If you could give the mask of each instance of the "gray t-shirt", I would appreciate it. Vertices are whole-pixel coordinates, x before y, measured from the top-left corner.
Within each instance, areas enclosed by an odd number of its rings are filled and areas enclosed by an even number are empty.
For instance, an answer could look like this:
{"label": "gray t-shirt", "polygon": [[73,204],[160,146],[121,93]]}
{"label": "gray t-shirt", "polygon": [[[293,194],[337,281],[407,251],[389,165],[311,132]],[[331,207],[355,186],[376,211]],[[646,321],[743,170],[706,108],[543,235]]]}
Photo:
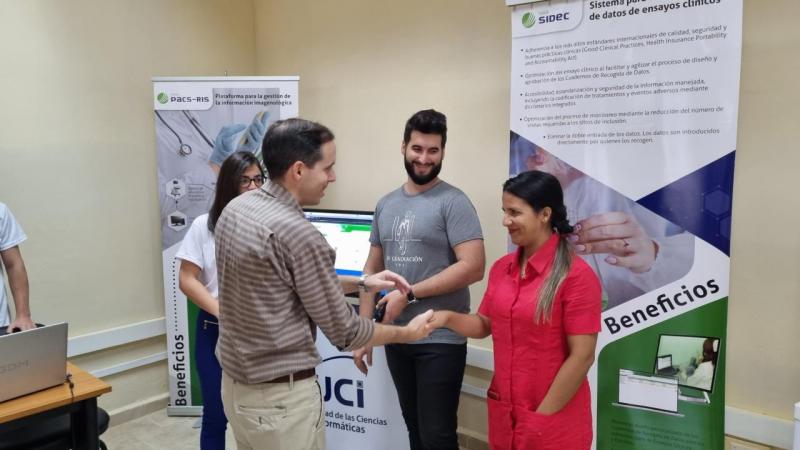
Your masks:
{"label": "gray t-shirt", "polygon": [[[377,204],[370,240],[371,244],[382,247],[385,268],[400,274],[413,284],[435,275],[457,261],[452,247],[463,242],[483,238],[479,220],[475,208],[463,192],[445,182],[440,183],[422,194],[410,195],[401,187],[383,197]],[[394,324],[405,324],[418,314],[428,309],[455,311],[468,314],[470,307],[469,288],[465,287],[448,294],[424,298],[419,302],[408,306]],[[466,338],[448,329],[437,329],[427,338],[415,343],[465,343]]]}

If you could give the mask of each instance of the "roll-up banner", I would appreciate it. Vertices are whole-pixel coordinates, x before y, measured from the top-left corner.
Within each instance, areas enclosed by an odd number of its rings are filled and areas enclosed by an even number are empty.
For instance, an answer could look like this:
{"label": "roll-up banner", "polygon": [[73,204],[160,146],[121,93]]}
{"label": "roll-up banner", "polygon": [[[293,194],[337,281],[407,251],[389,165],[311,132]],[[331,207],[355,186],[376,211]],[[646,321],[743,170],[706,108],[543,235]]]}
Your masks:
{"label": "roll-up banner", "polygon": [[[179,262],[175,260],[175,255],[187,230],[195,218],[208,212],[213,200],[216,178],[209,161],[215,145],[227,145],[232,151],[247,147],[247,128],[256,119],[267,126],[277,120],[298,116],[298,77],[215,77],[165,78],[153,78],[153,98],[161,227],[162,253],[169,371],[170,415],[200,415],[202,399],[194,355],[194,338],[198,309],[178,288]],[[217,323],[206,323],[200,326],[217,326]],[[259,155],[261,149],[249,149]]]}
{"label": "roll-up banner", "polygon": [[723,449],[724,432],[726,328],[733,177],[741,54],[742,0],[649,0],[557,1],[553,0],[512,6],[512,53],[510,117],[510,175],[534,168],[554,174],[563,185],[570,223],[578,223],[589,242],[575,249],[596,273],[603,287],[602,329],[598,338],[596,365],[589,372],[595,418],[595,449]]}

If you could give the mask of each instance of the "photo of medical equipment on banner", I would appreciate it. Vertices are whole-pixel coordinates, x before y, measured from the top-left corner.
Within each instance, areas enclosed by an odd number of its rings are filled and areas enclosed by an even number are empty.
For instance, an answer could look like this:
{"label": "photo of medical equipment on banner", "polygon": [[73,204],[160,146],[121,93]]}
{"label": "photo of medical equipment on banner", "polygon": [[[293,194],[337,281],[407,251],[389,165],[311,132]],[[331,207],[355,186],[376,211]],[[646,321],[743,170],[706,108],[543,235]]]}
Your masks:
{"label": "photo of medical equipment on banner", "polygon": [[198,309],[178,288],[179,261],[174,258],[182,240],[195,218],[208,212],[213,201],[217,174],[224,159],[235,151],[251,152],[261,159],[261,143],[268,126],[278,120],[298,116],[298,77],[205,77],[175,78],[153,77],[154,124],[156,141],[163,269],[169,369],[170,415],[201,415],[202,398],[194,356],[195,326],[216,327],[216,322],[207,320],[201,325],[196,324]]}
{"label": "photo of medical equipment on banner", "polygon": [[602,290],[602,313],[595,362],[588,374],[594,419],[593,448],[603,450],[722,449],[724,444],[726,327],[730,263],[731,216],[742,41],[742,1],[710,2],[596,2],[564,0],[517,4],[511,8],[510,176],[534,169],[554,174],[563,188],[567,217],[576,230],[566,237],[575,253],[597,274]]}

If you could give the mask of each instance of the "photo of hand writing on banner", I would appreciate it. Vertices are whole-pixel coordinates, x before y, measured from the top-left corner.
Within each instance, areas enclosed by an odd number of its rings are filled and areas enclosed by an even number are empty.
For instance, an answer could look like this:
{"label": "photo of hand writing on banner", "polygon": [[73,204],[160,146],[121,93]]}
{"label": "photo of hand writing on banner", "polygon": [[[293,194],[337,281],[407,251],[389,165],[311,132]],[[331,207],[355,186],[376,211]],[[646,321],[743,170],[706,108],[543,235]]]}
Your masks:
{"label": "photo of hand writing on banner", "polygon": [[554,175],[561,183],[570,223],[574,224],[577,231],[567,237],[576,251],[593,269],[603,285],[603,310],[611,308],[663,286],[684,276],[692,267],[694,252],[694,236],[678,226],[571,166],[539,146],[512,132],[510,150],[510,176],[529,170],[540,170]]}

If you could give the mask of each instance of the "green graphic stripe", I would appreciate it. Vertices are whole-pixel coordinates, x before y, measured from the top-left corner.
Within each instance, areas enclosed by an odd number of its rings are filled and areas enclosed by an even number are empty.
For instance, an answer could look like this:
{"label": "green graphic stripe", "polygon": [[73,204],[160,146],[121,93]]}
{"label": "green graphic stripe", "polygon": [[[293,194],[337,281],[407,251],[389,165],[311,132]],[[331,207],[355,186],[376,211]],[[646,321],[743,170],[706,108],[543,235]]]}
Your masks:
{"label": "green graphic stripe", "polygon": [[199,377],[199,373],[197,368],[195,355],[196,343],[196,331],[197,317],[199,313],[199,308],[191,301],[187,297],[187,308],[188,334],[190,353],[187,357],[189,358],[190,362],[191,401],[191,406],[198,406],[202,405],[202,396]]}
{"label": "green graphic stripe", "polygon": [[341,228],[342,232],[352,232],[356,231],[369,232],[371,231],[371,226],[369,225],[360,225],[348,224],[346,225],[341,225]]}

